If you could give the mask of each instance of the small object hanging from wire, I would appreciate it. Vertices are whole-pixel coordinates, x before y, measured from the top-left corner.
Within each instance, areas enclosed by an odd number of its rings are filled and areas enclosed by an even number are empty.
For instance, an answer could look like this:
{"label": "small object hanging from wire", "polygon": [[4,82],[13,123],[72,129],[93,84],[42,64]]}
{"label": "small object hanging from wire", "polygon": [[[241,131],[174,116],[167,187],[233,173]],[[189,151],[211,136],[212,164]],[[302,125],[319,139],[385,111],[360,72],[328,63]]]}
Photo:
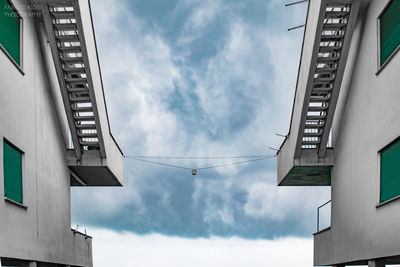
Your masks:
{"label": "small object hanging from wire", "polygon": [[192,169],[192,175],[197,175],[197,169]]}

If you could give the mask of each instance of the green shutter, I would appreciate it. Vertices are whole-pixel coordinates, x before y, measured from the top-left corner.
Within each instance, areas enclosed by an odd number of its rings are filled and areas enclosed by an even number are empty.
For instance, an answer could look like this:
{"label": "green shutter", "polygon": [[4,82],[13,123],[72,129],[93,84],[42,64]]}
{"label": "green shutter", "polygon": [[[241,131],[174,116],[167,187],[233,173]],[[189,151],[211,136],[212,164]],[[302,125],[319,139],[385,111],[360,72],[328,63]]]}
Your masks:
{"label": "green shutter", "polygon": [[381,65],[387,60],[400,44],[400,0],[393,0],[389,5],[382,15],[380,19],[380,44],[381,54],[380,61]]}
{"label": "green shutter", "polygon": [[383,202],[393,198],[400,195],[400,139],[381,152],[381,188],[380,201]]}
{"label": "green shutter", "polygon": [[3,155],[4,177],[4,193],[6,197],[22,204],[23,200],[22,195],[22,154],[17,150],[10,145],[5,141],[3,141]]}
{"label": "green shutter", "polygon": [[20,62],[20,23],[21,23],[19,15],[16,13],[7,0],[0,0],[0,43],[19,66]]}

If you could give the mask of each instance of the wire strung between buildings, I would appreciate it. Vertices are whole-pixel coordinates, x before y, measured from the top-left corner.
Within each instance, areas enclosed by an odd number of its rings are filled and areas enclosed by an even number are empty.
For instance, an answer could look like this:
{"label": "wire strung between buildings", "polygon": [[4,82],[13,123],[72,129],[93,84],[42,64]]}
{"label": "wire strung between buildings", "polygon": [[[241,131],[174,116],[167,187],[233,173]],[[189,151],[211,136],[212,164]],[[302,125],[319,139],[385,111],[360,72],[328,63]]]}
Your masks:
{"label": "wire strung between buildings", "polygon": [[131,155],[129,156],[125,156],[125,158],[145,159],[241,159],[256,158],[269,157],[272,155],[259,155],[239,156],[141,156]]}
{"label": "wire strung between buildings", "polygon": [[125,158],[132,159],[138,161],[149,163],[155,164],[158,165],[170,167],[182,169],[192,170],[192,168],[191,168],[180,166],[164,163],[152,161],[138,158],[130,156],[125,156]]}
{"label": "wire strung between buildings", "polygon": [[[217,168],[222,167],[247,163],[274,158],[276,156],[267,155],[264,155],[260,156],[256,156],[246,157],[249,158],[253,157],[257,157],[258,158],[243,161],[235,162],[228,163],[224,164],[209,166],[197,168],[191,168],[183,166],[176,165],[165,163],[149,160],[146,159],[133,156],[125,156],[125,158],[148,163],[164,166],[174,168],[176,168],[188,170],[192,170],[192,174],[193,174],[193,170],[201,170]],[[154,157],[146,156],[146,158],[170,158],[191,159],[206,159],[215,158],[213,159],[220,158],[247,158],[244,156],[232,157]]]}
{"label": "wire strung between buildings", "polygon": [[243,163],[248,163],[256,161],[264,160],[273,158],[276,156],[267,156],[269,157],[265,157],[249,160],[237,162],[234,162],[225,164],[210,166],[206,167],[196,168],[198,170],[210,169],[222,167],[234,165],[245,164]]}

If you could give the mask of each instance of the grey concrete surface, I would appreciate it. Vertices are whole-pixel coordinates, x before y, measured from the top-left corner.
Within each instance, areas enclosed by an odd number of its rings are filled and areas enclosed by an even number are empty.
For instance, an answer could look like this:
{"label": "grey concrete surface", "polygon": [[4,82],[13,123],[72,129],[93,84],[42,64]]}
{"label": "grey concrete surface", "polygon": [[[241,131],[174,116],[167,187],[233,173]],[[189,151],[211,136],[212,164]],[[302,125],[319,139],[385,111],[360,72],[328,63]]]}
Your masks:
{"label": "grey concrete surface", "polygon": [[[378,62],[379,56],[377,18],[387,4],[388,0],[382,1],[372,1],[367,5],[363,5],[359,16],[352,42],[352,46],[348,60],[349,64],[345,73],[344,92],[341,97],[332,131],[333,138],[332,142],[335,152],[335,162],[332,172],[332,203],[331,230],[314,234],[314,265],[329,265],[337,263],[366,262],[371,259],[392,258],[394,263],[400,263],[395,257],[400,254],[400,202],[396,200],[379,207],[380,181],[380,157],[378,152],[384,147],[400,135],[400,106],[398,102],[400,91],[398,87],[400,83],[400,55],[395,55],[387,65],[378,73]],[[376,267],[383,263],[369,263]]]}
{"label": "grey concrete surface", "polygon": [[[400,86],[400,54],[395,54],[383,68],[379,68],[379,38],[378,17],[390,0],[361,0],[360,10],[354,30],[341,88],[332,126],[332,145],[334,153],[331,175],[332,204],[331,213],[331,227],[314,235],[314,265],[318,266],[329,265],[333,266],[363,264],[371,266],[381,266],[400,263],[400,200],[394,200],[382,205],[379,203],[380,187],[380,150],[400,136]],[[300,65],[298,81],[294,103],[290,132],[278,154],[278,184],[282,184],[296,165],[308,165],[296,160],[294,150],[305,89],[312,49],[317,20],[317,11],[321,1],[310,0],[310,9]],[[329,1],[340,3],[344,1]]]}

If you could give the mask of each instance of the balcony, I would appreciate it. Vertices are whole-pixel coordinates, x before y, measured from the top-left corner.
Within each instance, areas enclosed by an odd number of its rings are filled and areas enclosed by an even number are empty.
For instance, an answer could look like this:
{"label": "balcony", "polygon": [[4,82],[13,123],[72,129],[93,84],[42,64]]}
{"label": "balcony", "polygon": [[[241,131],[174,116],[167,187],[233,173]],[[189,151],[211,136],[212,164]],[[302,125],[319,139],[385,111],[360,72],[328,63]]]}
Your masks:
{"label": "balcony", "polygon": [[34,0],[41,8],[42,17],[50,46],[63,104],[73,146],[67,152],[68,166],[71,171],[71,186],[122,186],[123,168],[123,155],[118,145],[111,134],[109,124],[98,58],[89,0],[68,0],[62,1]]}
{"label": "balcony", "polygon": [[310,0],[305,31],[295,96],[289,133],[278,152],[278,185],[287,186],[329,186],[331,182],[331,169],[334,164],[334,150],[327,145],[330,136],[331,128],[340,91],[355,22],[357,17],[359,2],[348,0],[337,1],[333,0]]}
{"label": "balcony", "polygon": [[334,261],[332,253],[333,253],[334,246],[332,236],[332,231],[330,227],[322,230],[318,232],[313,234],[314,238],[314,266],[320,266],[331,265]]}
{"label": "balcony", "polygon": [[332,242],[331,219],[331,199],[317,208],[317,232],[313,234],[314,236],[314,266],[328,265],[332,263],[331,255],[333,246]]}

